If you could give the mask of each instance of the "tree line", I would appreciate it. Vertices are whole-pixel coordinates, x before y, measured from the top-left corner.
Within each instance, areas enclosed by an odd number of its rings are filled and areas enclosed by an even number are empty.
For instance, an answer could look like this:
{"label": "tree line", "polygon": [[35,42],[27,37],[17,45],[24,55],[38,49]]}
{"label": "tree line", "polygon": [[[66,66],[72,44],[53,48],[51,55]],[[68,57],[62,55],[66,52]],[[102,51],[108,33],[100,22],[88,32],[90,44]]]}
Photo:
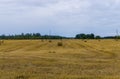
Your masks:
{"label": "tree line", "polygon": [[95,36],[92,32],[91,34],[87,34],[81,33],[83,34],[77,34],[75,38],[76,39],[101,39],[101,37],[99,36]]}
{"label": "tree line", "polygon": [[120,37],[118,36],[112,36],[102,37],[98,35],[96,37],[96,35],[92,33],[90,34],[86,34],[82,33],[78,34],[74,37],[66,37],[55,35],[42,35],[39,33],[20,33],[22,34],[8,35],[0,35],[0,39],[116,39],[114,38],[120,39]]}
{"label": "tree line", "polygon": [[57,36],[53,35],[42,35],[39,33],[25,33],[27,34],[22,33],[22,34],[8,35],[0,35],[0,39],[62,39],[66,37],[59,36],[55,35]]}

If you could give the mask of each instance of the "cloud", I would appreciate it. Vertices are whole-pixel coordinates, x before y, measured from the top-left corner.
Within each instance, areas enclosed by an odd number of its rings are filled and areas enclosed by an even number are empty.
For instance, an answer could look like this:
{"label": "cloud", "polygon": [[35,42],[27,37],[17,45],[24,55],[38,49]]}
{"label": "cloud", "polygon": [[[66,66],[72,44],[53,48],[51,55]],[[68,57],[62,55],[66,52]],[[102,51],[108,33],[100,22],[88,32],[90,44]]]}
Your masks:
{"label": "cloud", "polygon": [[[54,34],[72,35],[76,35],[74,34],[84,32],[86,33],[90,33],[92,32],[98,34],[105,35],[114,34],[114,29],[119,29],[120,23],[119,24],[120,14],[120,0],[103,0],[105,1],[97,0],[93,0],[95,1],[89,0],[1,0],[0,3],[0,26],[3,31],[0,32],[1,33],[10,33],[14,31],[15,33],[26,32],[41,32],[44,34],[49,30],[51,29],[52,30],[56,33]],[[4,29],[8,28],[12,30],[13,31],[7,31]]]}

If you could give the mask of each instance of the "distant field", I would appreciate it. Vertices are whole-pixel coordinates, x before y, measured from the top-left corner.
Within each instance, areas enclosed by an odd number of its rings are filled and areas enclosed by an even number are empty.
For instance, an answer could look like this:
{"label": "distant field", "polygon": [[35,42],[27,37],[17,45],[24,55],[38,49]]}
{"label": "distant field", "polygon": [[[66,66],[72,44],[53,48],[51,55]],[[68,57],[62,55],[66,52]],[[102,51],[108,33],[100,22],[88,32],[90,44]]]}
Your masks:
{"label": "distant field", "polygon": [[0,45],[0,79],[120,79],[120,41],[110,40],[86,40],[86,42],[82,40],[63,40],[62,43],[63,44],[62,46],[58,46],[58,42],[61,42],[61,40],[52,40],[52,42],[50,42],[47,40],[42,41],[40,40],[6,40],[5,39],[4,44]]}

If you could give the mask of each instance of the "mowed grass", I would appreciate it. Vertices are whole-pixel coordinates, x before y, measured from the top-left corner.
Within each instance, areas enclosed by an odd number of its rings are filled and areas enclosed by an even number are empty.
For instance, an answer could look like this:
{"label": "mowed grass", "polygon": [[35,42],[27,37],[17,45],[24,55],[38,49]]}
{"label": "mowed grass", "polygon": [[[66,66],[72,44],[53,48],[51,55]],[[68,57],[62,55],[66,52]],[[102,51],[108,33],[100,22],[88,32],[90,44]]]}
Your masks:
{"label": "mowed grass", "polygon": [[52,40],[52,42],[50,42],[47,40],[42,41],[40,40],[5,40],[4,44],[0,45],[0,79],[120,79],[120,41],[110,40],[87,40],[87,42],[85,42],[82,40],[63,40],[62,43],[63,44],[62,46],[58,46],[58,42],[62,42],[59,40]]}

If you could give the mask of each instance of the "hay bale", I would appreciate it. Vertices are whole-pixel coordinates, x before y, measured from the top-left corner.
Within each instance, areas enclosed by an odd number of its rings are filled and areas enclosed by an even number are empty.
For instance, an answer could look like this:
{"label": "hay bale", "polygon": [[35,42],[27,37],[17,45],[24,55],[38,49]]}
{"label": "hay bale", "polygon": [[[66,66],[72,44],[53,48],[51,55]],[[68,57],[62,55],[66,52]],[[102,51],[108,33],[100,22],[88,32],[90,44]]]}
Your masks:
{"label": "hay bale", "polygon": [[58,46],[63,46],[63,43],[62,42],[58,42],[57,45]]}

